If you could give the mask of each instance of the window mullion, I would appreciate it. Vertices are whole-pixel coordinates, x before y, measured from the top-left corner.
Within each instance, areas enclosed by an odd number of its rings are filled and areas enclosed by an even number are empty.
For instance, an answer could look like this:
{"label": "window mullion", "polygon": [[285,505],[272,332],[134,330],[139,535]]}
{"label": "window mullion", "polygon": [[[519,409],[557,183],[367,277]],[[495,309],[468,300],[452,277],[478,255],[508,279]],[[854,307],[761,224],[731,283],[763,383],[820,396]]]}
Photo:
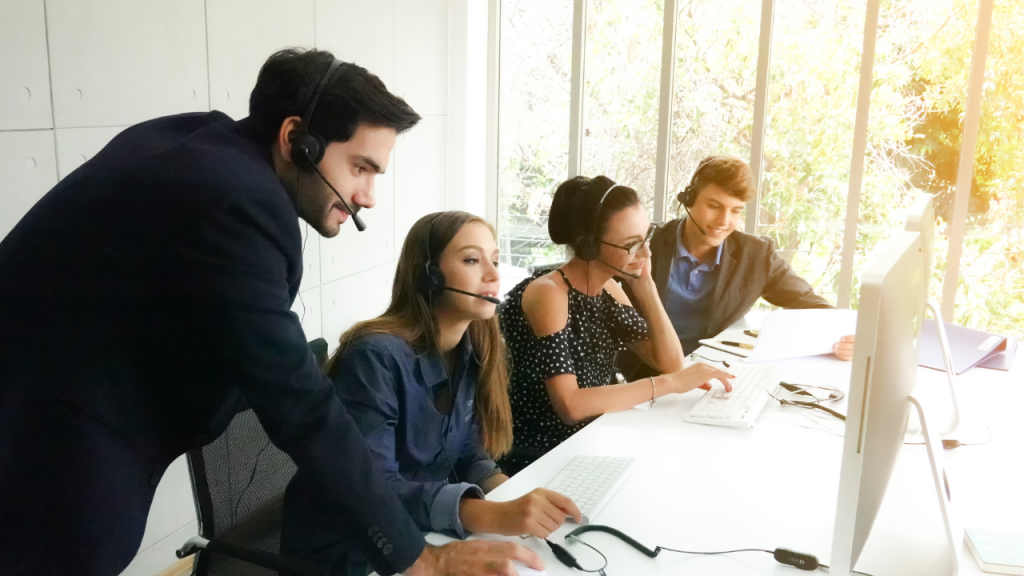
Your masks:
{"label": "window mullion", "polygon": [[880,6],[880,0],[868,0],[864,28],[864,44],[862,54],[852,150],[851,155],[851,163],[840,271],[837,307],[849,309],[851,297],[853,269],[859,214],[859,205],[864,173],[866,143],[873,78],[873,70]]}
{"label": "window mullion", "polygon": [[960,263],[965,235],[968,206],[983,96],[984,75],[988,49],[993,6],[993,0],[980,0],[974,47],[972,58],[959,161],[951,233],[949,239],[949,248],[944,281],[941,311],[944,319],[951,322],[955,321],[955,301],[957,293]]}

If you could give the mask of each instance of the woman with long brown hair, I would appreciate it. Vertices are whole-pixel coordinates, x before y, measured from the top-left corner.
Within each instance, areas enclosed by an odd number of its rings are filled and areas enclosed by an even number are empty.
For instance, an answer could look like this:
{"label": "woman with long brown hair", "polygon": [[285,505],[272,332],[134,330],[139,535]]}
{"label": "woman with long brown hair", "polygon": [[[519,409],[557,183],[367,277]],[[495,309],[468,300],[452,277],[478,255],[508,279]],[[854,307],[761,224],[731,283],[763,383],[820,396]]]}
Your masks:
{"label": "woman with long brown hair", "polygon": [[[482,496],[508,479],[493,461],[513,445],[505,350],[494,311],[500,278],[497,267],[498,253],[492,226],[472,214],[451,211],[429,214],[414,224],[406,238],[396,270],[390,306],[381,316],[355,325],[343,335],[325,370],[335,383],[336,392],[359,427],[370,450],[414,521],[425,531],[438,531],[461,537],[476,532],[546,537],[561,525],[568,514],[579,520],[579,510],[567,497],[541,488],[510,502],[488,502]],[[311,560],[339,575],[367,574],[365,556],[352,548],[356,535],[342,533],[337,513],[319,499],[310,480],[297,475],[286,493],[281,553]]]}

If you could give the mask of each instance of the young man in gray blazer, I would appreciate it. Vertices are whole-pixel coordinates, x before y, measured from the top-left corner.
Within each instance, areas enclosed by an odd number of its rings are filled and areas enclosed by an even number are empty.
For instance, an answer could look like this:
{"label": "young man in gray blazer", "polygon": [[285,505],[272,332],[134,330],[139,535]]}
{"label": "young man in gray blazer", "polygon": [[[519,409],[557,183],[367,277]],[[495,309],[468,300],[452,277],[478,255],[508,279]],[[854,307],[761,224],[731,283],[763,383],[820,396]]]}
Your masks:
{"label": "young man in gray blazer", "polygon": [[[726,156],[709,156],[700,163],[689,184],[676,196],[689,216],[658,225],[651,240],[652,274],[666,310],[687,354],[699,347],[699,340],[714,336],[744,316],[760,297],[772,304],[787,309],[832,308],[830,304],[814,292],[809,283],[796,274],[779,254],[770,238],[756,236],[736,230],[741,221],[744,204],[757,193],[748,165],[738,158]],[[833,352],[844,361],[852,359],[854,337],[850,335],[833,345]],[[624,358],[620,366],[628,369],[630,362]]]}

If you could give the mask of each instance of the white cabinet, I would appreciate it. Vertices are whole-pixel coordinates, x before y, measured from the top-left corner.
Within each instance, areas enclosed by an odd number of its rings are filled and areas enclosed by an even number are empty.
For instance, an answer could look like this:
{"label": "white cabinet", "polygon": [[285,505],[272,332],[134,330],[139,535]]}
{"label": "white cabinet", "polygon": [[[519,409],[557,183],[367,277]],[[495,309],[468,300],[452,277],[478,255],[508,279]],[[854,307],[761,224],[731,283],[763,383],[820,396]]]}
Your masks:
{"label": "white cabinet", "polygon": [[308,290],[299,292],[292,306],[291,310],[299,317],[307,342],[313,340],[322,336],[322,318],[321,289],[319,287]]}
{"label": "white cabinet", "polygon": [[49,130],[32,131],[0,132],[0,204],[0,241],[4,238],[37,201],[57,183],[56,161],[54,147],[53,132]]}
{"label": "white cabinet", "polygon": [[118,127],[56,129],[56,140],[57,144],[59,177],[63,179],[95,155],[127,126]]}
{"label": "white cabinet", "polygon": [[362,0],[316,0],[316,43],[318,48],[330,51],[340,60],[356,63],[381,78],[390,91],[394,91],[395,15],[395,0],[376,0],[369,2]]}
{"label": "white cabinet", "polygon": [[52,127],[44,6],[40,0],[5,0],[0,8],[0,130],[16,130],[43,129]]}
{"label": "white cabinet", "polygon": [[210,107],[224,112],[236,119],[248,116],[249,95],[255,85],[259,70],[270,55],[284,47],[314,48],[314,0],[267,0],[256,5],[250,0],[207,0],[206,6],[209,59]]}
{"label": "white cabinet", "polygon": [[385,265],[321,286],[322,334],[327,341],[331,352],[336,348],[340,335],[356,322],[376,317],[385,311],[390,302],[392,282],[395,270],[393,262]]}
{"label": "white cabinet", "polygon": [[320,238],[321,282],[328,283],[376,267],[394,260],[394,216],[395,212],[394,199],[394,162],[385,173],[375,179],[375,208],[360,210],[360,216],[366,225],[366,230],[360,233],[350,220],[343,224],[338,235],[332,239]]}
{"label": "white cabinet", "polygon": [[320,245],[323,240],[317,231],[310,226],[303,220],[299,218],[299,224],[302,235],[303,273],[300,287],[300,291],[321,285]]}
{"label": "white cabinet", "polygon": [[204,0],[46,0],[55,127],[86,127],[131,125],[154,117],[185,112],[209,110]]}
{"label": "white cabinet", "polygon": [[398,259],[399,249],[408,231],[416,220],[426,214],[446,209],[447,190],[446,185],[447,161],[447,125],[445,116],[424,117],[415,128],[398,138],[395,151],[395,258]]}
{"label": "white cabinet", "polygon": [[448,0],[395,0],[395,92],[402,97],[422,116],[447,114],[448,66]]}

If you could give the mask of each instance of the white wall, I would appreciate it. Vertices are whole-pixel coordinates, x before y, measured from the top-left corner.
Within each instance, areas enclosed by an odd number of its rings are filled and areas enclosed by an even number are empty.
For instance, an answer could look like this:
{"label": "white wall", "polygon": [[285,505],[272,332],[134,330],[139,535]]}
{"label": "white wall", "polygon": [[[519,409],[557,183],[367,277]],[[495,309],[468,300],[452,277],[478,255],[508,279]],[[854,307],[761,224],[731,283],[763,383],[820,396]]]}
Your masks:
{"label": "white wall", "polygon": [[[424,116],[420,125],[399,139],[387,174],[377,179],[377,207],[364,213],[368,229],[360,234],[349,224],[336,239],[323,239],[305,225],[304,278],[293,310],[300,315],[308,339],[324,336],[332,345],[350,324],[383,311],[389,299],[395,260],[407,230],[423,214],[449,207],[483,212],[483,182],[474,183],[477,160],[468,166],[464,156],[482,148],[482,134],[473,136],[481,104],[472,102],[483,72],[467,53],[469,22],[481,20],[469,0],[417,0],[17,0],[1,0],[0,5],[0,240],[4,237],[31,206],[57,182],[92,156],[123,128],[151,117],[188,111],[221,110],[238,119],[247,114],[248,95],[262,61],[275,50],[287,46],[319,47],[367,67]],[[159,485],[141,550],[124,575],[154,575],[175,561],[173,550],[197,530],[186,466],[181,458],[173,464]],[[449,145],[452,115],[457,116],[456,141]],[[459,190],[449,194],[449,171],[455,174]],[[452,86],[459,93],[450,103]]]}

